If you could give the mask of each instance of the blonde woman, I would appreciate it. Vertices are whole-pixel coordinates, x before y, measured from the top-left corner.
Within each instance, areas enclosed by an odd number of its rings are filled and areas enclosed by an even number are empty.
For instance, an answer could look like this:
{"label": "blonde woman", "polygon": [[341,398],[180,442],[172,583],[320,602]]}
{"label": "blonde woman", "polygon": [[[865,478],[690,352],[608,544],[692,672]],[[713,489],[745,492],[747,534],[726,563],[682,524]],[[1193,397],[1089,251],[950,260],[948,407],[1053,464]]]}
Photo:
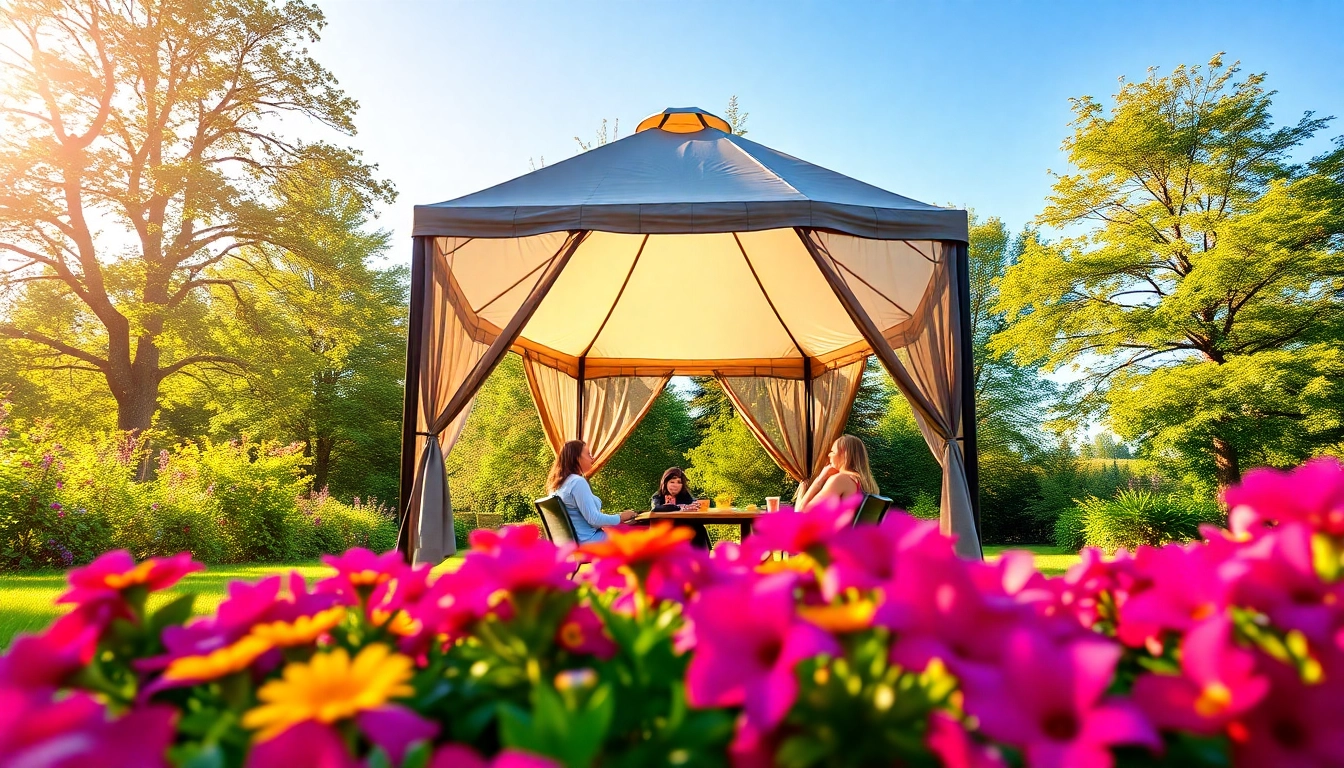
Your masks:
{"label": "blonde woman", "polygon": [[805,510],[811,505],[827,499],[844,499],[857,494],[877,494],[878,489],[871,472],[866,446],[859,438],[847,434],[841,436],[833,443],[829,455],[829,462],[808,486],[798,503],[798,509]]}

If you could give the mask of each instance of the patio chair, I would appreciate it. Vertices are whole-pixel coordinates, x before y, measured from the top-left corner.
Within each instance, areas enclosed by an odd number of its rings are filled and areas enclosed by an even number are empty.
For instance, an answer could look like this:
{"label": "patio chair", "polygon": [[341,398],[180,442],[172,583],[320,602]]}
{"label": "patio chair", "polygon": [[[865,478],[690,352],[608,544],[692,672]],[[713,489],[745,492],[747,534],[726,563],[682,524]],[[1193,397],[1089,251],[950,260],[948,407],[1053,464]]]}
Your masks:
{"label": "patio chair", "polygon": [[[535,500],[534,505],[540,517],[544,533],[551,542],[558,546],[571,545],[577,548],[578,544],[577,535],[572,522],[559,498],[553,495],[544,498]],[[577,562],[574,569],[570,575],[571,580],[583,564]]]}
{"label": "patio chair", "polygon": [[876,525],[881,523],[892,503],[891,499],[875,494],[865,494],[855,514],[853,522],[853,526],[866,525]]}

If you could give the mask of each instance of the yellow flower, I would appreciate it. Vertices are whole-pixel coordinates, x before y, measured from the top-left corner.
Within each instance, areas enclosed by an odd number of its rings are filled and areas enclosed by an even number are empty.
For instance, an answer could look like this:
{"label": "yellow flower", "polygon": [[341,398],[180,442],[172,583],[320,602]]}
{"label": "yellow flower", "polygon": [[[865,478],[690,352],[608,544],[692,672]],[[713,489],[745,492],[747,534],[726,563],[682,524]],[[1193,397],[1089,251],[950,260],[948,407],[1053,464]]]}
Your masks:
{"label": "yellow flower", "polygon": [[156,561],[149,560],[136,565],[132,570],[121,573],[115,573],[107,574],[104,578],[104,583],[107,587],[118,590],[145,583],[156,566]]}
{"label": "yellow flower", "polygon": [[232,644],[204,655],[183,657],[173,660],[163,675],[165,680],[194,680],[201,681],[217,679],[246,669],[260,656],[274,646],[268,641],[259,637],[247,636]]}
{"label": "yellow flower", "polygon": [[756,573],[767,575],[785,572],[793,572],[803,574],[811,574],[817,566],[817,562],[811,557],[803,552],[780,560],[767,560],[756,567]]}
{"label": "yellow flower", "polygon": [[268,641],[278,647],[288,647],[313,643],[319,637],[339,624],[345,616],[345,607],[337,606],[310,616],[302,616],[291,622],[278,621],[254,626],[251,631],[252,636]]}
{"label": "yellow flower", "polygon": [[282,678],[268,682],[258,692],[260,704],[245,714],[242,723],[248,729],[259,730],[257,741],[268,741],[296,724],[312,720],[329,724],[384,705],[389,699],[411,695],[414,691],[408,683],[413,673],[413,660],[382,645],[370,645],[362,650],[352,662],[345,648],[314,656],[308,663],[289,663],[283,671]]}
{"label": "yellow flower", "polygon": [[376,608],[371,613],[372,622],[378,626],[384,626],[392,634],[403,637],[411,637],[420,633],[424,627],[420,621],[413,619],[404,609],[398,609],[395,613],[390,615],[386,609]]}
{"label": "yellow flower", "polygon": [[870,627],[876,607],[871,600],[837,605],[801,606],[798,610],[798,615],[805,621],[832,633],[847,633],[860,631]]}

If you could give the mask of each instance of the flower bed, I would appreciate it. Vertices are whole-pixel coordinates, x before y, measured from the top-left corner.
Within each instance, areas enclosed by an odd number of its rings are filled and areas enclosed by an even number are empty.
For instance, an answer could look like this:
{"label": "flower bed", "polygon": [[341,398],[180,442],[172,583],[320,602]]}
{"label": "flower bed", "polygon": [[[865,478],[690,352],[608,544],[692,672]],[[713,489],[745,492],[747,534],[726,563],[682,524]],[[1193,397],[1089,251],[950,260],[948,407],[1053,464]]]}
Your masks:
{"label": "flower bed", "polygon": [[[146,615],[146,595],[201,567],[186,555],[138,563],[116,552],[70,574],[69,613],[41,635],[19,638],[0,662],[0,764],[72,766],[492,766],[815,765],[1085,766],[1148,765],[1344,765],[1344,468],[1327,458],[1288,473],[1258,471],[1227,495],[1231,531],[1205,528],[1205,541],[1103,557],[1093,549],[1063,578],[1042,578],[1027,556],[1008,554],[995,564],[961,562],[933,524],[894,514],[880,527],[850,527],[851,509],[837,507],[767,516],[743,546],[720,545],[712,558],[690,547],[688,530],[660,526],[633,530],[575,553],[554,547],[529,526],[475,532],[460,569],[435,578],[388,556],[355,549],[329,561],[336,574],[310,586],[296,575],[235,584],[215,616],[188,622],[190,595]],[[589,563],[571,581],[576,559]]]}

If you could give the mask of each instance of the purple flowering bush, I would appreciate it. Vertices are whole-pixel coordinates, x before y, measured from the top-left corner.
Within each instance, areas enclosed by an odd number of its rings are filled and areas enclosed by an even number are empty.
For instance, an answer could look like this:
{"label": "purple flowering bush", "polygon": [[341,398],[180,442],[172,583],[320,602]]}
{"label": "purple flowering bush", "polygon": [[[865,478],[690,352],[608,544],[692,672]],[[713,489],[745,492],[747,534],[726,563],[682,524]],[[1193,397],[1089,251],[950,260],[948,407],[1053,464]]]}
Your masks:
{"label": "purple flowering bush", "polygon": [[306,460],[298,446],[233,442],[177,445],[173,450],[148,451],[151,438],[113,434],[63,444],[48,423],[10,424],[0,406],[0,571],[86,564],[105,551],[123,549],[140,559],[189,551],[198,561],[215,563],[314,559],[325,552],[340,552],[358,545],[382,550],[395,545],[396,526],[392,513],[376,503],[345,504],[322,493],[310,494],[303,473]]}
{"label": "purple flowering bush", "polygon": [[42,634],[18,638],[0,662],[0,765],[447,768],[454,766],[977,766],[1339,766],[1344,753],[1344,466],[1321,458],[1290,473],[1259,469],[1226,494],[1229,529],[1205,527],[1201,542],[1122,550],[1112,558],[1093,548],[1062,578],[1039,575],[1028,553],[1009,553],[993,564],[959,560],[935,524],[895,513],[880,526],[852,527],[853,510],[842,504],[763,517],[743,545],[721,544],[711,556],[690,546],[690,531],[665,525],[629,529],[577,550],[555,547],[530,526],[476,531],[458,568],[440,574],[359,548],[328,559],[333,575],[309,585],[297,573],[233,585],[215,614],[190,620],[190,594],[147,614],[145,597],[201,567],[186,554],[141,562],[116,551],[70,573],[69,612]]}

